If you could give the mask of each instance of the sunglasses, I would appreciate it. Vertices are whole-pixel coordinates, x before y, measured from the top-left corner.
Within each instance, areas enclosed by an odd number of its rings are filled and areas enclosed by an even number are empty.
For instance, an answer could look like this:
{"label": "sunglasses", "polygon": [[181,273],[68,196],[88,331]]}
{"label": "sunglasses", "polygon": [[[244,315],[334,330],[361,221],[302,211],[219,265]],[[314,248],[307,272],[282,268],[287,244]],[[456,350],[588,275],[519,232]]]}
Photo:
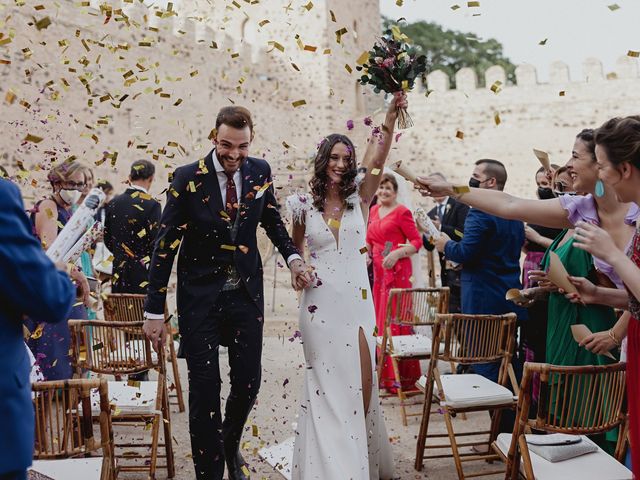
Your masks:
{"label": "sunglasses", "polygon": [[67,189],[82,190],[86,187],[86,183],[84,182],[60,181],[60,185],[61,185],[63,189]]}

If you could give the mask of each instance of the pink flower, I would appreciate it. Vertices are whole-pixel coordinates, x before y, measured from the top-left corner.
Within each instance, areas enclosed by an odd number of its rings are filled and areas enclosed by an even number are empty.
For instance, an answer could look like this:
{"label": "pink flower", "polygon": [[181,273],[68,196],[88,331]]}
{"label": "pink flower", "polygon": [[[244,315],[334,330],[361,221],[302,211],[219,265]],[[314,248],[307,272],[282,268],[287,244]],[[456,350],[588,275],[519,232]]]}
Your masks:
{"label": "pink flower", "polygon": [[384,59],[382,63],[383,67],[388,68],[392,67],[393,66],[395,62],[395,58],[393,57],[389,57],[385,59]]}

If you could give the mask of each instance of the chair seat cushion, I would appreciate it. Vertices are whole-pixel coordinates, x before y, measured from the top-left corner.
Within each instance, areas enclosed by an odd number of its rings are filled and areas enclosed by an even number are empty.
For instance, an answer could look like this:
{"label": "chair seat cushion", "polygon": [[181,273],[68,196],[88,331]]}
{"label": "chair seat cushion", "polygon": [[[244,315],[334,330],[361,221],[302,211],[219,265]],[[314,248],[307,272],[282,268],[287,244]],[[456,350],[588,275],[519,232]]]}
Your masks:
{"label": "chair seat cushion", "polygon": [[87,458],[50,460],[34,460],[32,465],[28,471],[38,473],[54,480],[82,479],[85,480],[100,480],[103,460],[102,457],[91,457]]}
{"label": "chair seat cushion", "polygon": [[[632,472],[598,447],[597,451],[569,459],[553,463],[546,460],[530,450],[530,455],[535,478],[539,480],[564,480],[570,478],[578,478],[582,480],[632,480]],[[512,434],[504,433],[498,435],[495,445],[507,457],[510,446]],[[524,471],[522,463],[520,471]]]}
{"label": "chair seat cushion", "polygon": [[[415,334],[411,335],[393,335],[393,356],[403,357],[422,356],[427,356],[431,354],[432,341],[430,337],[420,334]],[[382,337],[377,338],[378,345],[382,345]]]}
{"label": "chair seat cushion", "polygon": [[455,374],[451,375],[441,375],[440,377],[444,391],[445,397],[444,405],[453,408],[466,408],[509,404],[514,402],[514,398],[513,394],[510,390],[503,386],[493,382],[478,374]]}
{"label": "chair seat cushion", "polygon": [[[111,414],[115,417],[119,415],[134,414],[153,414],[160,413],[156,408],[156,398],[158,385],[158,381],[142,381],[138,382],[116,381],[108,381],[109,403],[114,406]],[[99,403],[99,395],[97,391],[93,391],[91,399],[92,407],[92,414],[97,416],[100,412]]]}

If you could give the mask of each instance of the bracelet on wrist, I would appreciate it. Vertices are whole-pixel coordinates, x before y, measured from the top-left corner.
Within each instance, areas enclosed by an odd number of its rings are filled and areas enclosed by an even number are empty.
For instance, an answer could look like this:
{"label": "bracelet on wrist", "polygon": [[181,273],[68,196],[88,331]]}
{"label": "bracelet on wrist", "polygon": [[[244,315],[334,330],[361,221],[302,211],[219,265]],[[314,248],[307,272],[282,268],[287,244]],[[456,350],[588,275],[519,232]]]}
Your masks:
{"label": "bracelet on wrist", "polygon": [[610,337],[616,346],[620,347],[621,343],[617,338],[615,335],[615,332],[614,334],[613,329],[609,329],[608,332],[609,337]]}

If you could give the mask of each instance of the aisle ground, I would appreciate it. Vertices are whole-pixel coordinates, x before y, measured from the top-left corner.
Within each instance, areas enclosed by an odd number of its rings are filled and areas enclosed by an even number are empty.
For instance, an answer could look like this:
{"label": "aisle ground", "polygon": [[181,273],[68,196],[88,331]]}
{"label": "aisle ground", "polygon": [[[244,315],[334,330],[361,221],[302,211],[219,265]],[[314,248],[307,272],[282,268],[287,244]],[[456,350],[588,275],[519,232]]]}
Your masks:
{"label": "aisle ground", "polygon": [[[243,439],[243,453],[250,466],[252,479],[257,480],[267,479],[280,480],[281,476],[266,463],[260,460],[255,452],[259,448],[284,440],[293,434],[292,423],[296,421],[298,399],[302,385],[304,372],[304,362],[301,341],[294,336],[297,329],[297,296],[288,285],[289,278],[288,271],[279,268],[276,277],[275,312],[272,312],[273,274],[273,262],[265,266],[265,293],[266,305],[265,336],[263,350],[263,379],[258,401],[247,423]],[[410,417],[408,427],[402,426],[397,398],[383,399],[383,408],[396,462],[396,479],[433,479],[452,480],[457,478],[453,458],[447,458],[427,461],[425,470],[421,472],[414,471],[415,448],[420,416]],[[177,414],[175,406],[172,410],[172,421],[177,469],[176,480],[190,480],[194,478],[188,431],[188,413]],[[469,415],[467,420],[455,419],[460,429],[485,430],[488,424],[488,416],[484,414]],[[223,382],[223,399],[228,391],[228,365],[226,353],[221,353],[221,365]],[[446,433],[443,417],[437,414],[432,417],[436,431]],[[477,463],[468,465],[469,471],[480,469],[495,470],[495,466]],[[186,396],[187,386],[187,372],[184,360],[180,360],[181,373]],[[166,472],[160,469],[157,479],[166,478]],[[122,478],[137,479],[142,476],[124,475]],[[413,412],[418,412],[421,406],[410,407]]]}

